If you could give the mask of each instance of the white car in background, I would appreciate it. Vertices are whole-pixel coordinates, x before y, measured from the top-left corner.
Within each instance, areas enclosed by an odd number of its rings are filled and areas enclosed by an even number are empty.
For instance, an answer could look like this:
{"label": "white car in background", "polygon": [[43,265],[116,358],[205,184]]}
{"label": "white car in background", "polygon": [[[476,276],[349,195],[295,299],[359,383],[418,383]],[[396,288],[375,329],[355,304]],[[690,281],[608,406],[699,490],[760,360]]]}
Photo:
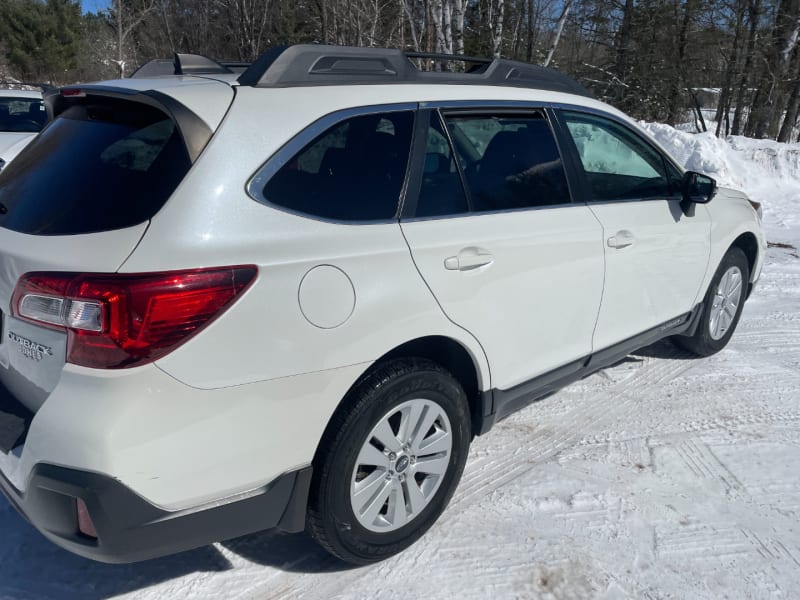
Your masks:
{"label": "white car in background", "polygon": [[41,131],[47,121],[47,115],[41,92],[35,91],[4,89],[0,89],[0,171]]}
{"label": "white car in background", "polygon": [[132,79],[63,88],[45,95],[52,122],[0,176],[0,491],[50,540],[80,555],[111,562],[142,560],[273,527],[292,532],[307,529],[330,553],[353,563],[371,563],[401,551],[421,536],[441,514],[458,484],[473,436],[486,434],[496,421],[559,388],[667,336],[703,357],[721,350],[733,335],[745,301],[759,278],[766,246],[758,204],[698,173],[686,172],[626,115],[594,98],[580,84],[550,69],[504,60],[480,60],[466,73],[420,71],[402,50],[310,45],[272,49],[241,75],[201,57],[178,57],[177,73],[161,74],[157,64]]}

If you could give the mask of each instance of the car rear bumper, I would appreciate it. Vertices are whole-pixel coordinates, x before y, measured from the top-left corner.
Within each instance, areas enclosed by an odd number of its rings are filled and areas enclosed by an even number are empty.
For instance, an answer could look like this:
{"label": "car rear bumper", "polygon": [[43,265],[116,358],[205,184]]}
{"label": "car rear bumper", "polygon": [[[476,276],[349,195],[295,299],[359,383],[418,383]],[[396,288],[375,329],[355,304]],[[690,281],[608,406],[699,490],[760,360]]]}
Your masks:
{"label": "car rear bumper", "polygon": [[[311,467],[288,472],[261,488],[220,501],[195,508],[171,511],[153,505],[117,480],[100,474],[41,463],[33,468],[25,492],[19,491],[0,471],[0,487],[13,506],[46,537],[56,544],[72,552],[91,559],[111,563],[135,562],[178,552],[266,529],[277,528],[290,532],[302,531],[305,523],[305,508],[311,477]],[[78,532],[77,498],[85,503],[97,534],[96,539]]]}

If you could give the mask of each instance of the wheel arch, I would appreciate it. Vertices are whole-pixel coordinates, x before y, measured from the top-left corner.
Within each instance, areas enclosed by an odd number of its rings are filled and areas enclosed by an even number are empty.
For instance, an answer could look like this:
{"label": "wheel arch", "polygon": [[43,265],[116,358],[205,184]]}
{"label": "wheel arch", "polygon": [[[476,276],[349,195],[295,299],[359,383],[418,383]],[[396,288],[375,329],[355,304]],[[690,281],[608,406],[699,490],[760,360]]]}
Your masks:
{"label": "wheel arch", "polygon": [[468,399],[473,436],[482,432],[487,395],[483,391],[483,382],[488,379],[488,373],[482,373],[480,360],[462,343],[450,337],[441,335],[432,335],[409,340],[396,346],[371,363],[352,384],[331,415],[325,429],[326,433],[340,412],[348,409],[349,399],[354,388],[377,367],[392,359],[407,357],[425,358],[438,364],[452,374],[461,385]]}
{"label": "wheel arch", "polygon": [[443,336],[427,336],[406,342],[386,353],[376,363],[402,357],[416,357],[425,358],[440,365],[453,375],[460,383],[468,399],[473,433],[474,435],[481,431],[482,423],[484,416],[484,401],[482,393],[482,379],[479,365],[467,348],[457,341],[449,337]]}
{"label": "wheel arch", "polygon": [[741,249],[747,258],[750,276],[746,295],[749,296],[753,286],[752,279],[754,271],[759,255],[759,247],[757,238],[753,233],[748,231],[741,234],[732,242],[730,248],[737,247]]}

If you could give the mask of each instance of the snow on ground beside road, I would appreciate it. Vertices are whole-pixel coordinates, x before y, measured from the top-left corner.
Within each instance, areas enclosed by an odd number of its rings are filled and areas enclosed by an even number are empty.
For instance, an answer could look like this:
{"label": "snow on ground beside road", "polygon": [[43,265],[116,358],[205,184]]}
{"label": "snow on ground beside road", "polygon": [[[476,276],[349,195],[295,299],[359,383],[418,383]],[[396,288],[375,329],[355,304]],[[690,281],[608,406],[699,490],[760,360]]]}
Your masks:
{"label": "snow on ground beside road", "polygon": [[746,306],[743,319],[728,348],[709,359],[697,360],[668,342],[656,344],[508,418],[473,443],[464,478],[444,516],[421,541],[406,552],[375,566],[351,569],[330,558],[304,535],[260,534],[139,565],[107,566],[80,559],[49,544],[0,499],[0,599],[56,598],[153,600],[186,598],[289,599],[544,598],[792,598],[800,593],[800,302],[800,260],[794,247],[800,246],[800,147],[735,138],[725,142],[706,135],[692,136],[652,123],[645,127],[690,168],[706,171],[725,185],[742,188],[764,204],[769,241],[788,246],[771,248],[759,287]]}

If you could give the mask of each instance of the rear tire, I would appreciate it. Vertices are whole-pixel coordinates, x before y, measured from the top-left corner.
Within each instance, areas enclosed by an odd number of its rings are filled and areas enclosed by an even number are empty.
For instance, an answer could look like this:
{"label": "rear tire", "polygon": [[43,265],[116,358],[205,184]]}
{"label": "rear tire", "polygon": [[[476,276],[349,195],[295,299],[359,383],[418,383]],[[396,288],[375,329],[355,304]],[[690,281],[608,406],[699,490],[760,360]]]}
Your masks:
{"label": "rear tire", "polygon": [[727,345],[739,321],[746,297],[747,287],[749,283],[749,263],[743,251],[737,247],[731,247],[723,258],[710,284],[704,300],[704,307],[695,334],[691,336],[677,336],[672,339],[679,345],[700,356],[708,356],[718,352]]}
{"label": "rear tire", "polygon": [[422,536],[439,517],[453,494],[464,468],[471,436],[471,429],[467,398],[460,384],[450,373],[431,361],[417,358],[394,359],[379,366],[357,384],[327,428],[315,457],[307,518],[308,531],[330,553],[347,562],[361,565],[377,562],[404,550]]}

